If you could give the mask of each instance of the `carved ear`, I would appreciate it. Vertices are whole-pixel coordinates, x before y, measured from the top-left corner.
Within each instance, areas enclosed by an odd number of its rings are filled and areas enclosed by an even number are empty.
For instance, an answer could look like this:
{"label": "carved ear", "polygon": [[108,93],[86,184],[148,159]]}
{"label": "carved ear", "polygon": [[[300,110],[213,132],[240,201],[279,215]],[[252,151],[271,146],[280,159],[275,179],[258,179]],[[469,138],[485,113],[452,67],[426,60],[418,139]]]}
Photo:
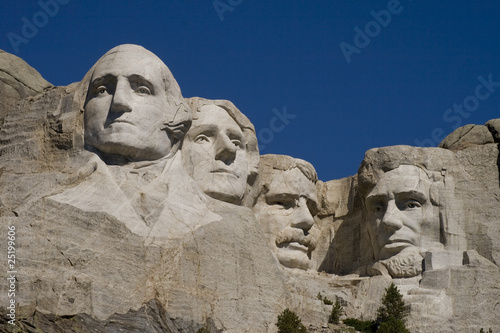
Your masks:
{"label": "carved ear", "polygon": [[440,193],[444,188],[444,184],[441,182],[433,182],[432,184],[431,182],[429,193],[430,191],[430,198],[431,204],[435,206],[439,206],[440,202]]}

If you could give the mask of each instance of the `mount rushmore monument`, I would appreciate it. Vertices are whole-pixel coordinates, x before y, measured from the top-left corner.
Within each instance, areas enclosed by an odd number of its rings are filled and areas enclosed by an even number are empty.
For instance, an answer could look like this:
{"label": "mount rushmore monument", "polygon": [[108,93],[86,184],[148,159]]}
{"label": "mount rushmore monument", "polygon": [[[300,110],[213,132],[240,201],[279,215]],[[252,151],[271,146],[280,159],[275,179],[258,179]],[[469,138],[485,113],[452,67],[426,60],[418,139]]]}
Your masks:
{"label": "mount rushmore monument", "polygon": [[3,255],[13,252],[15,260],[0,284],[0,326],[4,332],[195,332],[203,327],[212,332],[277,332],[276,318],[286,307],[294,311],[311,330],[326,323],[332,307],[316,297],[320,294],[343,305],[346,316],[368,320],[375,318],[385,288],[394,282],[403,295],[409,312],[405,323],[411,332],[478,332],[482,328],[500,329],[500,170],[499,146],[500,120],[492,120],[484,125],[468,125],[454,131],[436,148],[397,146],[370,149],[351,177],[324,182],[319,180],[313,165],[296,157],[270,154],[260,156],[255,128],[243,112],[229,100],[211,100],[198,97],[185,98],[169,68],[154,54],[139,46],[126,44],[115,47],[102,56],[80,82],[55,88],[22,60],[4,51],[0,55],[0,219],[5,241],[0,242]]}

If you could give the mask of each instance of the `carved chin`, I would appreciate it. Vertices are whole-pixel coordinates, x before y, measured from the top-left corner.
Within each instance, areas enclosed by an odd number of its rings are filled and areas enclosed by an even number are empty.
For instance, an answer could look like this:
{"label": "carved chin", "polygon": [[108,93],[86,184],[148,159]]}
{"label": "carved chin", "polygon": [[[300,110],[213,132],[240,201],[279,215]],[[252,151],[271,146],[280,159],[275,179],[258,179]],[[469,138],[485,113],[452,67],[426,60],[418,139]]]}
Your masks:
{"label": "carved chin", "polygon": [[298,250],[294,250],[283,248],[278,248],[276,253],[280,264],[288,268],[293,268],[297,269],[308,270],[311,266],[311,261],[307,254],[302,251]]}
{"label": "carved chin", "polygon": [[235,180],[233,175],[225,174],[221,174],[208,181],[202,182],[198,182],[205,193],[211,197],[215,199],[235,204],[240,204],[243,197],[245,193],[246,187],[246,180],[244,182],[239,179]]}

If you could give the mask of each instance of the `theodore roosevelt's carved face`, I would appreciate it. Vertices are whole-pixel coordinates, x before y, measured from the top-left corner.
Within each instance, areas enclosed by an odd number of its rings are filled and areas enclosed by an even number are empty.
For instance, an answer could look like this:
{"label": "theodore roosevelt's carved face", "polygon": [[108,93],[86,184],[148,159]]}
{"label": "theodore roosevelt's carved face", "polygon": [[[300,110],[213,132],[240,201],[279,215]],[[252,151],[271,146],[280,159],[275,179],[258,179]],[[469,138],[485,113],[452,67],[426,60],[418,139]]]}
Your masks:
{"label": "theodore roosevelt's carved face", "polygon": [[132,160],[154,160],[166,156],[170,151],[172,143],[165,129],[164,123],[172,119],[178,107],[169,104],[163,75],[171,75],[164,63],[148,51],[136,46],[125,47],[121,46],[109,52],[97,64],[92,75],[84,110],[85,142],[105,154],[120,155]]}
{"label": "theodore roosevelt's carved face", "polygon": [[189,174],[206,194],[216,199],[236,204],[240,204],[246,190],[248,171],[248,165],[245,138],[242,130],[233,118],[221,107],[214,105],[203,105],[197,113],[197,118],[193,119],[192,125],[185,137],[182,150],[184,165]]}
{"label": "theodore roosevelt's carved face", "polygon": [[279,261],[284,267],[308,270],[311,264],[311,253],[314,248],[313,239],[309,231],[315,222],[313,216],[317,200],[315,184],[310,180],[296,167],[285,171],[277,170],[267,177],[273,179],[266,186],[268,191],[260,196],[254,208],[254,212],[262,227],[268,234],[269,244],[276,254]]}

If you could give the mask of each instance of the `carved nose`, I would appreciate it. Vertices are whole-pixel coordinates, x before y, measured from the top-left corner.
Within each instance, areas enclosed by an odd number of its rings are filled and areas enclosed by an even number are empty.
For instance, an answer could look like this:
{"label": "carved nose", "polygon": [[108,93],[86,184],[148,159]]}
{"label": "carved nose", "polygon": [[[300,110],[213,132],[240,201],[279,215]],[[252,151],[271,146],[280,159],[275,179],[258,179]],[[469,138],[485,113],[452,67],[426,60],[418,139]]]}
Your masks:
{"label": "carved nose", "polygon": [[110,109],[113,112],[120,112],[118,113],[128,112],[132,111],[131,102],[130,86],[126,80],[127,79],[119,78],[118,79],[116,87],[113,97],[112,102]]}
{"label": "carved nose", "polygon": [[228,137],[224,135],[220,135],[217,139],[216,146],[216,151],[215,158],[216,160],[220,160],[222,161],[227,165],[231,164],[235,159],[236,155],[236,147],[233,143]]}
{"label": "carved nose", "polygon": [[390,200],[387,205],[386,211],[385,212],[381,221],[381,224],[386,228],[390,230],[397,230],[403,227],[403,218],[399,209],[396,205],[394,200]]}
{"label": "carved nose", "polygon": [[308,207],[306,198],[301,197],[295,210],[292,219],[291,227],[299,228],[306,232],[313,226],[315,222],[313,217]]}

